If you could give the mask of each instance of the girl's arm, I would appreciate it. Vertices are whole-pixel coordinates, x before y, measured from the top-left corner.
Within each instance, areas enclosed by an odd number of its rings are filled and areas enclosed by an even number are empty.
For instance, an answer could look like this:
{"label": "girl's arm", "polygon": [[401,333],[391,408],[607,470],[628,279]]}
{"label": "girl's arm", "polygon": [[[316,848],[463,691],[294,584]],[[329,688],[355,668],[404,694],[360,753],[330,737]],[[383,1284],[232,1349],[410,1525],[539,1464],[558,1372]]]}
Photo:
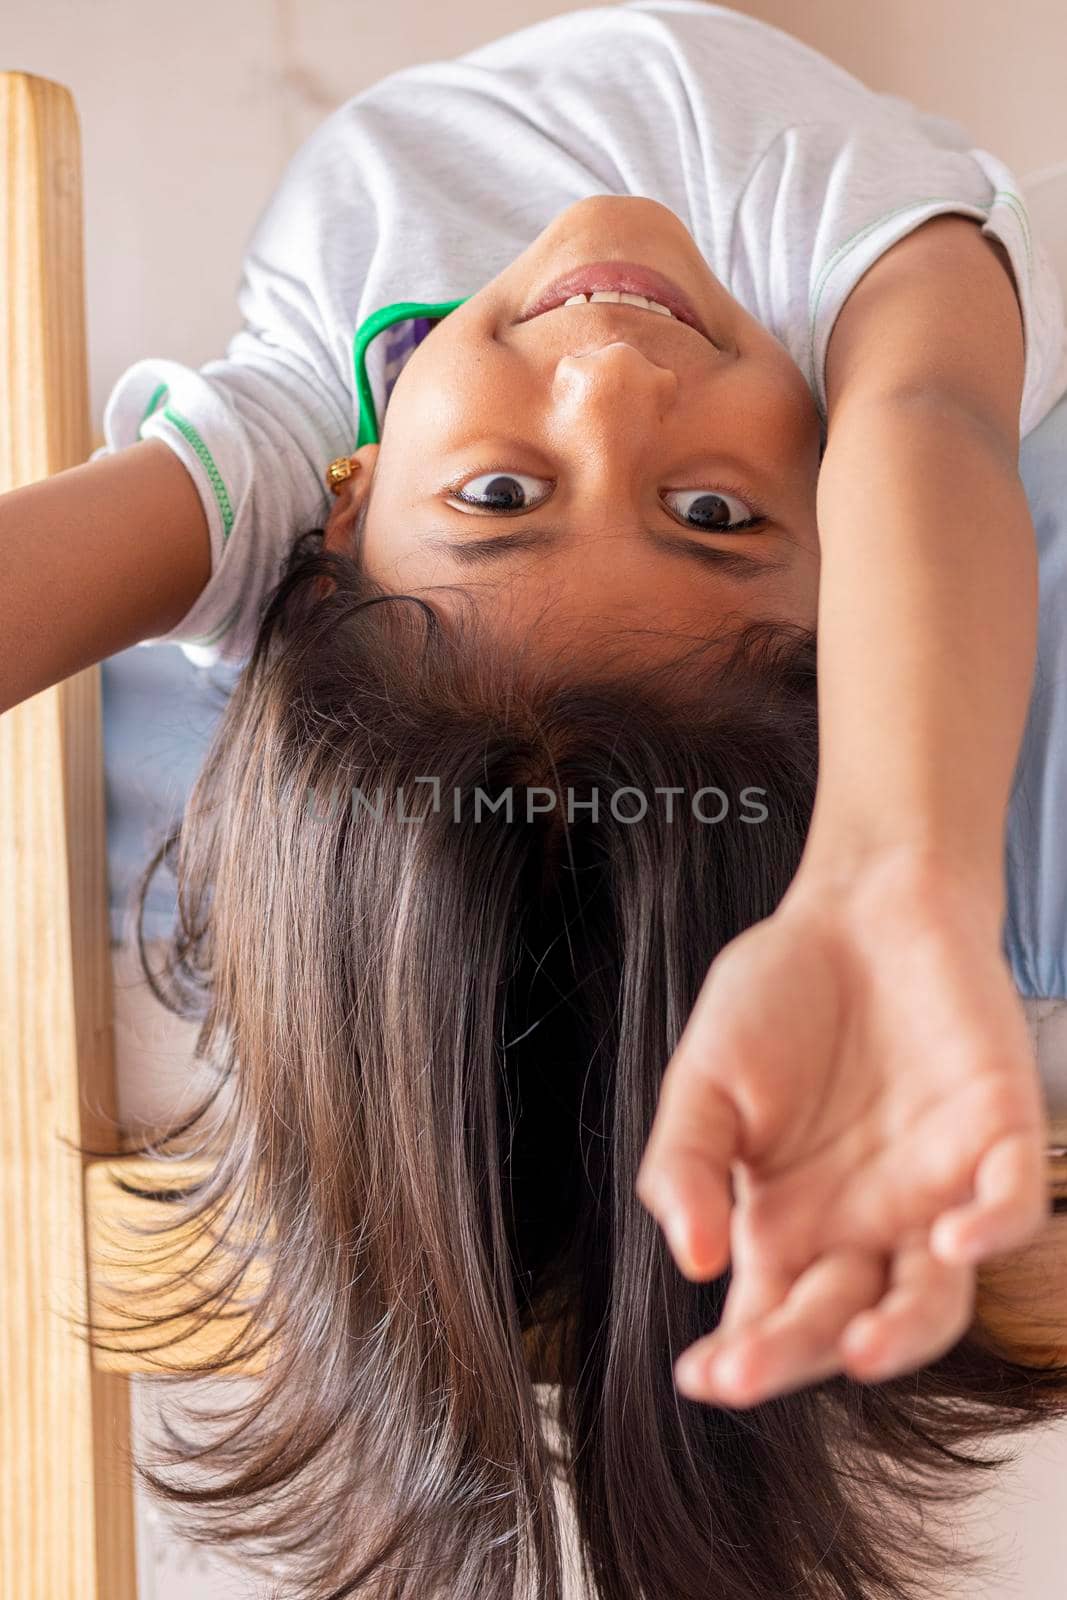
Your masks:
{"label": "girl's arm", "polygon": [[159,439],[150,439],[0,495],[0,712],[94,663],[145,639],[166,633],[187,613],[210,577],[209,529],[197,488],[180,459]]}
{"label": "girl's arm", "polygon": [[936,219],[904,240],[860,282],[835,325],[827,364],[828,434],[816,497],[822,559],[819,610],[820,777],[814,817],[802,870],[850,876],[869,858],[904,852],[940,863],[973,887],[999,929],[1003,908],[1004,826],[1031,685],[1037,632],[1037,542],[1017,464],[1024,356],[1020,310],[1011,278],[974,221],[954,215]]}
{"label": "girl's arm", "polygon": [[635,1190],[663,1227],[680,1270],[699,1282],[731,1266],[730,1289],[717,1330],[688,1347],[674,1371],[687,1396],[742,1406],[842,1372],[876,1382],[936,1360],[962,1336],[972,1319],[976,1262],[1027,1244],[1047,1217],[1043,1154],[1048,1124],[1026,1022],[1001,945],[1005,817],[1030,688],[1036,633],[1036,539],[1017,465],[1025,347],[1012,280],[973,222],[950,216],[920,228],[880,259],[854,289],[834,327],[827,366],[828,434],[818,487],[820,769],[813,820],[800,867],[776,911],[735,938],[715,959],[666,1071]]}
{"label": "girl's arm", "polygon": [[1036,646],[1037,604],[1036,541],[1026,495],[1009,448],[963,408],[936,396],[865,401],[843,411],[828,441],[818,488],[818,519],[822,552],[819,609],[820,772],[812,824],[799,875],[828,872],[847,880],[869,860],[892,852],[927,857],[969,884],[999,930],[1004,908],[1004,834],[1011,782],[1027,710]]}

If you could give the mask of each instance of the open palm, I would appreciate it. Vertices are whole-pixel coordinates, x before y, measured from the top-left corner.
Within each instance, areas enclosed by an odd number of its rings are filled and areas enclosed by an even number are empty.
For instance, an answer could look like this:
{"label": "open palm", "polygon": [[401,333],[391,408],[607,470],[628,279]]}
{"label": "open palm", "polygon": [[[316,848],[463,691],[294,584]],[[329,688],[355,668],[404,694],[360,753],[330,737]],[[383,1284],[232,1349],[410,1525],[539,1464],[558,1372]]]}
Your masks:
{"label": "open palm", "polygon": [[667,1071],[636,1185],[638,1196],[663,1225],[680,1270],[699,1282],[732,1268],[722,1322],[680,1358],[674,1370],[683,1394],[730,1404],[747,1404],[841,1372],[872,1381],[918,1367],[945,1352],[972,1322],[977,1261],[1024,1244],[1048,1216],[1044,1178],[1045,1108],[1025,1018],[991,920],[951,885],[902,877],[839,895],[808,888],[799,876],[776,912],[732,941],[713,963]]}

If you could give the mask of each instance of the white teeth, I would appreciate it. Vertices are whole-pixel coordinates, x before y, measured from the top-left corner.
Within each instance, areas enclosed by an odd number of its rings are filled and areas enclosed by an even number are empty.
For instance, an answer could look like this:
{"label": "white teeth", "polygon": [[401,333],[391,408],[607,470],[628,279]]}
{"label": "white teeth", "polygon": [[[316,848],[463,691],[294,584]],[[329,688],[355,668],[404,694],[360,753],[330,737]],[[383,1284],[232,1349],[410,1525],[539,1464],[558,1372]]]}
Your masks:
{"label": "white teeth", "polygon": [[622,292],[619,297],[621,302],[641,306],[652,311],[669,316],[673,315],[667,307],[650,299],[637,294]]}
{"label": "white teeth", "polygon": [[664,305],[637,294],[618,291],[598,291],[591,295],[577,294],[564,301],[564,306],[592,303],[623,303],[635,305],[665,316],[672,317],[673,313]]}

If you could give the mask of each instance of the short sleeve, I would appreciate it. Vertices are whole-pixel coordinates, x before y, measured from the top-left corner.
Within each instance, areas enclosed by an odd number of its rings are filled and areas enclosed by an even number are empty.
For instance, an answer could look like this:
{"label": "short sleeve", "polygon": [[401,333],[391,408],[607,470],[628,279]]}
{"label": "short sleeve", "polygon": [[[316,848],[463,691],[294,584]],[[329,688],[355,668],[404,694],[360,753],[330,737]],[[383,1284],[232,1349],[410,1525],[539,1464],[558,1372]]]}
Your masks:
{"label": "short sleeve", "polygon": [[324,474],[329,461],[353,448],[353,388],[344,365],[344,347],[329,331],[333,321],[315,267],[322,259],[323,212],[316,202],[320,185],[303,181],[316,150],[310,142],[298,151],[254,229],[244,256],[237,302],[243,325],[228,343],[224,356],[196,368],[168,358],[143,358],[123,372],[107,398],[103,420],[104,444],[91,459],[149,438],[160,438],[183,461],[199,492],[210,530],[211,576],[190,610],[168,633],[143,644],[176,643],[196,665],[241,661],[251,653],[264,600],[278,580],[297,535],[326,522],[331,504]]}
{"label": "short sleeve", "polygon": [[783,130],[756,165],[736,210],[733,253],[738,279],[752,297],[754,313],[784,343],[804,373],[826,426],[825,360],[833,325],[851,290],[881,254],[928,219],[943,212],[972,216],[1007,249],[1019,292],[1026,350],[1020,437],[1032,432],[1067,388],[1067,324],[1062,293],[1051,259],[1034,231],[1020,182],[1003,162],[983,149],[935,141],[925,129],[937,125],[937,119],[921,117],[908,103],[888,98],[885,111],[868,126],[832,121],[805,123]]}
{"label": "short sleeve", "polygon": [[1037,650],[1029,707],[1011,790],[1005,835],[1007,904],[1005,946],[1020,992],[1033,997],[1067,997],[1067,832],[1063,825],[1063,798],[1067,788],[1067,393],[1038,428],[1020,446],[1019,469],[1036,535],[1039,577],[1039,608]]}

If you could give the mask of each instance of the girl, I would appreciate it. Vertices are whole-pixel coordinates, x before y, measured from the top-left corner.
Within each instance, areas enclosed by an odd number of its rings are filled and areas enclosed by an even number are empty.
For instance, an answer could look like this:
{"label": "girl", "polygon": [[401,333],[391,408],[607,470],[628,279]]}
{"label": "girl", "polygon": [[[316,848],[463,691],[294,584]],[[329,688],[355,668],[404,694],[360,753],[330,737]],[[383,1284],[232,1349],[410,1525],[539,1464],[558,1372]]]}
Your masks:
{"label": "girl", "polygon": [[[177,640],[198,660],[247,660],[181,825],[156,856],[177,870],[180,920],[162,998],[203,1020],[199,1050],[218,1070],[222,1121],[195,1146],[214,1160],[185,1211],[227,1217],[220,1255],[239,1237],[233,1273],[200,1303],[224,1311],[252,1254],[268,1268],[237,1350],[270,1341],[257,1404],[205,1457],[229,1475],[210,1487],[153,1486],[199,1510],[200,1537],[257,1537],[293,1557],[301,1595],[558,1595],[563,1568],[531,1375],[558,1380],[585,1589],[607,1595],[907,1595],[949,1551],[907,1517],[950,1490],[929,1469],[989,1464],[949,1446],[1062,1411],[1066,1370],[1022,1367],[973,1326],[975,1262],[1027,1242],[1045,1217],[1041,1089],[1002,942],[1004,818],[1033,666],[1037,562],[1017,448],[1067,388],[1063,303],[1010,171],[956,127],[870,89],[778,30],[697,0],[642,0],[562,16],[459,58],[395,74],[338,109],[297,154],[251,239],[240,296],[245,325],[216,363],[138,362],[115,387],[94,461],[6,499],[23,536],[62,513],[72,547],[13,560],[5,704],[133,641]],[[32,594],[81,603],[70,633],[50,638]]]}

